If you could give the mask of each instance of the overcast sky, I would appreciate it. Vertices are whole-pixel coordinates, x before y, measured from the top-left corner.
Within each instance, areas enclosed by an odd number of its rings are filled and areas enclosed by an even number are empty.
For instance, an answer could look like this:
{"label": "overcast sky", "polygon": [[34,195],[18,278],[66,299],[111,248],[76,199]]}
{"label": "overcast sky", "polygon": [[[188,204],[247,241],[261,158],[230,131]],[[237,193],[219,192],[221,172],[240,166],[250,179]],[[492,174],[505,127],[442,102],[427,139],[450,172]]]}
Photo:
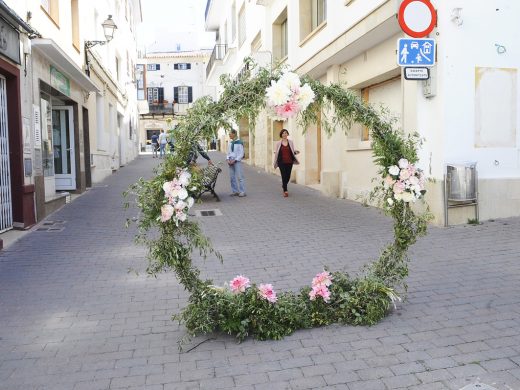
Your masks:
{"label": "overcast sky", "polygon": [[207,0],[141,0],[143,19],[143,23],[138,29],[138,40],[139,48],[149,53],[153,52],[168,51],[177,51],[179,45],[181,51],[189,50],[208,49],[214,47],[214,33],[206,33],[204,30],[204,14]]}

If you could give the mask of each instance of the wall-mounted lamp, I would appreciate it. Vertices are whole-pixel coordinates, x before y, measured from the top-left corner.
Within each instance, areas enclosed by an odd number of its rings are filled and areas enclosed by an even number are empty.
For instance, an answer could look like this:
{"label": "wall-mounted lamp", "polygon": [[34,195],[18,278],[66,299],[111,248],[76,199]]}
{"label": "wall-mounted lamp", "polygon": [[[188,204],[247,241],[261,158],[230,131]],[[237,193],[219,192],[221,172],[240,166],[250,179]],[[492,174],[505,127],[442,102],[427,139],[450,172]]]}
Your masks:
{"label": "wall-mounted lamp", "polygon": [[114,33],[117,28],[117,26],[113,20],[112,15],[108,15],[108,17],[102,24],[103,29],[106,41],[95,40],[93,41],[84,41],[85,61],[85,71],[88,76],[90,76],[90,62],[88,56],[88,50],[93,47],[97,45],[104,45],[109,42],[113,39]]}

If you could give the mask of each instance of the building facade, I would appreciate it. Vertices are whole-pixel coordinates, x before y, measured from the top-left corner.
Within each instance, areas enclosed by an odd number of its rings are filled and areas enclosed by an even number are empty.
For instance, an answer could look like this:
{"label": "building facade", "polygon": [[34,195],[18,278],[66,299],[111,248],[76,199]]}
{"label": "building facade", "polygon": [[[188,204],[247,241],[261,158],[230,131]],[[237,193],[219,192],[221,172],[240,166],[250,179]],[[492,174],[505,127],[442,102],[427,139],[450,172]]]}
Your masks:
{"label": "building facade", "polygon": [[202,50],[198,51],[151,53],[139,59],[138,69],[140,70],[138,84],[138,97],[140,101],[140,112],[141,116],[140,127],[141,151],[150,151],[150,140],[153,133],[159,134],[161,130],[167,131],[173,128],[177,122],[177,119],[186,113],[196,99],[206,95],[215,96],[214,89],[204,85],[206,66],[210,52]]}
{"label": "building facade", "polygon": [[[93,4],[76,0],[33,0],[25,1],[7,0],[0,3],[2,31],[6,31],[11,46],[19,37],[16,49],[9,46],[5,59],[0,57],[0,95],[3,77],[8,95],[7,110],[9,125],[9,164],[2,164],[2,176],[10,175],[11,208],[12,222],[0,230],[30,227],[65,203],[69,194],[82,192],[134,158],[138,152],[138,118],[134,68],[137,56],[135,41],[135,25],[142,20],[139,0],[114,0]],[[107,20],[114,23],[114,39],[110,40],[103,32],[102,23]]]}
{"label": "building facade", "polygon": [[[397,39],[406,37],[396,19],[401,0],[348,0],[344,1],[306,0],[289,1],[285,0],[208,0],[206,10],[206,30],[218,32],[215,47],[209,63],[207,83],[216,87],[219,74],[239,75],[245,56],[258,57],[260,63],[285,64],[300,74],[306,74],[324,83],[340,83],[377,108],[384,105],[383,114],[395,118],[395,126],[407,133],[418,132],[425,140],[420,150],[420,166],[434,182],[429,184],[427,199],[438,225],[444,223],[444,177],[448,164],[477,163],[480,219],[486,219],[520,215],[520,149],[518,73],[520,53],[513,38],[520,30],[514,19],[520,14],[520,4],[504,0],[489,4],[461,1],[456,4],[446,0],[431,0],[438,17],[437,25],[429,36],[436,39],[437,61],[427,82],[404,79],[401,67],[397,65]],[[369,130],[357,124],[350,129],[337,129],[334,134],[327,135],[319,124],[306,129],[299,129],[294,119],[284,122],[272,121],[264,115],[260,117],[254,130],[249,129],[247,123],[239,123],[240,137],[246,141],[250,164],[272,171],[272,148],[282,127],[288,128],[297,148],[303,153],[292,177],[296,182],[316,187],[328,195],[357,200],[371,190],[377,169],[372,160]],[[449,210],[451,223],[462,223],[475,216],[472,206]],[[489,21],[486,29],[481,28],[481,20]]]}

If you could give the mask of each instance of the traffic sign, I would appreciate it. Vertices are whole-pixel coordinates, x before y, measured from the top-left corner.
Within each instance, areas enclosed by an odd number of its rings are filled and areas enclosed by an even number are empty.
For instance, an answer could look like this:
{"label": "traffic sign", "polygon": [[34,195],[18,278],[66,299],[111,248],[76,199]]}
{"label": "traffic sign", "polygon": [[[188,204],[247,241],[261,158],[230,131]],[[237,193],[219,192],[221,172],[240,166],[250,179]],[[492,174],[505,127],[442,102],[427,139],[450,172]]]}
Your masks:
{"label": "traffic sign", "polygon": [[405,67],[404,70],[404,76],[406,80],[425,80],[429,79],[429,69],[425,67]]}
{"label": "traffic sign", "polygon": [[399,66],[431,67],[435,64],[435,39],[420,39],[400,38],[397,42],[397,62]]}
{"label": "traffic sign", "polygon": [[404,0],[399,7],[398,16],[398,22],[404,32],[411,37],[418,38],[426,37],[432,31],[436,24],[437,20],[437,13],[433,6],[429,0]]}

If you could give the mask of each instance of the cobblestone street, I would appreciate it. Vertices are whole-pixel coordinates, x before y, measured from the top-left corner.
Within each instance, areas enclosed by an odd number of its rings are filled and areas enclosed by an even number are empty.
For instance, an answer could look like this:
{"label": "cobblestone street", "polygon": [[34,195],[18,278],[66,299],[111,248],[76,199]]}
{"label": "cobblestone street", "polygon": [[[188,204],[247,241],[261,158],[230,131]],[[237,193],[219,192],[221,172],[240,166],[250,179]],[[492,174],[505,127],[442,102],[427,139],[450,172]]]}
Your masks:
{"label": "cobblestone street", "polygon": [[[0,390],[35,389],[39,390],[130,389],[162,390],[197,389],[332,389],[365,390],[394,389],[427,390],[456,389],[480,381],[501,390],[520,389],[520,217],[485,222],[480,226],[465,225],[446,228],[430,227],[429,234],[412,247],[408,293],[404,302],[380,323],[372,327],[332,326],[299,331],[281,341],[245,341],[239,345],[232,337],[220,334],[202,336],[188,342],[180,353],[177,342],[185,335],[185,328],[169,319],[187,302],[187,295],[173,274],[160,274],[157,279],[146,275],[146,249],[134,244],[135,227],[124,229],[125,220],[138,214],[135,209],[123,210],[122,192],[141,176],[150,177],[157,160],[143,155],[42,222],[0,254]],[[195,257],[203,275],[220,285],[241,273],[256,283],[272,283],[277,292],[309,284],[315,274],[327,266],[332,270],[344,269],[353,275],[376,257],[392,236],[392,222],[379,211],[351,201],[329,198],[314,189],[290,183],[288,199],[282,197],[280,178],[246,165],[247,197],[229,197],[229,175],[224,165],[216,186],[221,202],[206,194],[195,210],[220,210],[222,216],[197,217],[214,246],[224,257],[223,265],[213,256],[204,261]],[[212,160],[222,160],[222,154],[211,152]]]}

